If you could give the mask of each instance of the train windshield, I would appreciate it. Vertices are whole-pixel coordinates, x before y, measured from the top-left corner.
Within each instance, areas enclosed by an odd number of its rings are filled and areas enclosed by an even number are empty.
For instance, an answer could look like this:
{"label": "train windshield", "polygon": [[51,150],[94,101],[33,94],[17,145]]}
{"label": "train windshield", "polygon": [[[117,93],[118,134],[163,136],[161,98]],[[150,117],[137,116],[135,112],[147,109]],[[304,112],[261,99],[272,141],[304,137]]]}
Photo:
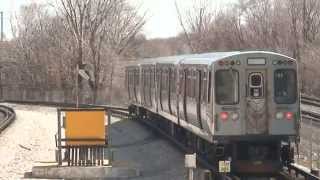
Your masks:
{"label": "train windshield", "polygon": [[237,104],[239,99],[239,87],[238,89],[239,83],[239,75],[238,71],[230,69],[231,70],[219,70],[216,72],[215,79],[215,94],[216,102],[217,104],[226,105]]}
{"label": "train windshield", "polygon": [[280,70],[276,70],[274,74],[274,86],[275,98],[275,102],[279,104],[290,104],[295,103],[297,95],[297,91],[296,74],[294,70],[290,69],[278,69]]}

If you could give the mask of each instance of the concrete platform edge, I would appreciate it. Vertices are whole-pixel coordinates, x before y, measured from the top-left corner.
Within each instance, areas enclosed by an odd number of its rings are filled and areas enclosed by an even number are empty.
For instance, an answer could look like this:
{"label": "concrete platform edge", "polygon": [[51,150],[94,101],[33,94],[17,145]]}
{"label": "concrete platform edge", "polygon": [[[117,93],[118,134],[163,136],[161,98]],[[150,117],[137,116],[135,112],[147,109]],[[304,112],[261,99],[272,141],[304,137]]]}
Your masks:
{"label": "concrete platform edge", "polygon": [[31,173],[27,175],[30,176],[29,178],[46,178],[51,179],[58,178],[67,179],[72,178],[70,179],[77,178],[85,179],[100,178],[129,178],[136,177],[140,176],[140,172],[139,170],[135,168],[119,167],[103,166],[89,167],[68,167],[48,166],[34,166]]}

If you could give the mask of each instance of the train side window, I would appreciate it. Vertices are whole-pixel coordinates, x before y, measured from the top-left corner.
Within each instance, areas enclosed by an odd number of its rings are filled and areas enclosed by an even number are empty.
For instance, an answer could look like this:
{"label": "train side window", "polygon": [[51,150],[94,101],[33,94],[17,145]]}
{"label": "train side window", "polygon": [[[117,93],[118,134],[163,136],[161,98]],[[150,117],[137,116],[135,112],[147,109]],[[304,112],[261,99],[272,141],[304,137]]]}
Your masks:
{"label": "train side window", "polygon": [[185,88],[185,83],[184,78],[186,75],[185,76],[185,71],[184,70],[180,70],[179,75],[179,83],[180,81],[179,94],[183,96],[184,96],[185,93],[186,95]]}
{"label": "train side window", "polygon": [[202,81],[201,83],[202,78],[201,71],[199,70],[195,71],[194,70],[195,75],[194,78],[194,82],[195,92],[194,97],[198,100],[196,101],[201,101],[201,95],[202,91],[201,93],[202,87],[201,88]]}
{"label": "train side window", "polygon": [[141,100],[143,105],[145,101],[145,95],[144,97],[145,93],[144,91],[146,91],[144,89],[145,85],[145,81],[143,80],[145,80],[144,76],[145,72],[144,74],[145,70],[143,68],[141,71],[141,85],[142,89],[141,87],[142,93],[142,95]]}
{"label": "train side window", "polygon": [[167,72],[164,68],[161,72],[161,91],[166,91],[167,89],[167,85],[166,87],[167,81],[166,83],[167,79],[166,76]]}
{"label": "train side window", "polygon": [[222,105],[228,105],[237,104],[239,99],[239,90],[238,92],[239,86],[239,76],[238,71],[234,70],[217,70],[215,76],[215,95],[216,103]]}
{"label": "train side window", "polygon": [[152,67],[151,72],[151,88],[155,88],[155,79],[154,70]]}
{"label": "train side window", "polygon": [[207,85],[208,83],[207,94],[207,102],[210,103],[211,101],[211,87],[212,75],[211,71],[209,71],[208,76],[208,81]]}
{"label": "train side window", "polygon": [[130,92],[130,86],[129,81],[130,83],[129,76],[130,78],[129,73],[129,69],[126,69],[126,74],[125,79],[126,77],[125,82],[128,93],[128,98],[131,99]]}
{"label": "train side window", "polygon": [[188,72],[189,72],[189,78],[187,83],[190,85],[188,87],[190,91],[189,92],[189,97],[193,97],[193,92],[194,94],[193,90],[194,91],[193,85],[194,87],[193,80],[193,73],[190,69]]}
{"label": "train side window", "polygon": [[161,89],[160,84],[161,86],[161,69],[157,68],[156,71],[156,78],[157,82],[156,80],[157,84],[157,93],[158,95]]}
{"label": "train side window", "polygon": [[139,71],[137,68],[135,71],[135,84],[138,89],[139,86]]}
{"label": "train side window", "polygon": [[297,89],[296,74],[295,70],[289,69],[279,69],[274,72],[274,90],[275,102],[279,104],[292,104],[296,102],[297,96]]}
{"label": "train side window", "polygon": [[191,98],[194,97],[194,81],[193,72],[190,70],[186,70],[187,77],[186,82],[186,93],[187,97]]}
{"label": "train side window", "polygon": [[187,97],[189,97],[191,93],[190,84],[190,79],[191,79],[189,70],[186,69],[185,72],[185,77],[186,75],[185,80],[186,85],[185,83],[186,89],[185,88],[186,96]]}
{"label": "train side window", "polygon": [[171,77],[170,73],[171,75],[170,69],[167,69],[166,72],[166,83],[165,81],[166,85],[166,90],[168,93],[169,96],[170,88],[170,75]]}
{"label": "train side window", "polygon": [[204,71],[200,71],[202,72],[201,77],[201,87],[202,85],[201,89],[202,93],[201,91],[201,102],[205,103],[206,102],[207,88],[207,73]]}
{"label": "train side window", "polygon": [[144,100],[144,103],[147,104],[147,96],[149,84],[147,83],[149,83],[148,80],[148,69],[146,69],[148,68],[144,69],[144,75],[143,73],[144,81],[144,86],[143,84],[144,90],[144,96],[143,94],[144,98],[143,96]]}
{"label": "train side window", "polygon": [[133,88],[134,88],[135,100],[138,101],[139,87],[139,71],[138,69],[134,69],[133,72],[134,83]]}
{"label": "train side window", "polygon": [[177,92],[176,91],[176,73],[174,68],[173,68],[171,69],[170,70],[170,80],[169,78],[170,84],[170,91],[173,93]]}
{"label": "train side window", "polygon": [[135,86],[135,76],[134,78],[135,74],[134,69],[131,69],[130,72],[130,82],[128,83],[132,84],[129,86],[131,86],[130,90],[131,88],[131,94],[133,100],[135,97],[135,88],[134,90]]}
{"label": "train side window", "polygon": [[192,70],[191,73],[191,84],[192,82],[191,86],[192,92],[191,90],[192,94],[191,92],[191,97],[194,98],[196,97],[196,71]]}

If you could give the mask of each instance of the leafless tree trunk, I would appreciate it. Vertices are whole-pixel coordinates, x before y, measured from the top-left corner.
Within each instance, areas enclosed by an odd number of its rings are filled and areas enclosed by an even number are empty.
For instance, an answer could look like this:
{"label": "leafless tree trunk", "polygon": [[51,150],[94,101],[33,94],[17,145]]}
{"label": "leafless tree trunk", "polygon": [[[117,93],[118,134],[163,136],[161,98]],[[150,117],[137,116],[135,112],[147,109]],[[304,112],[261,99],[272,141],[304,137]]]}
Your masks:
{"label": "leafless tree trunk", "polygon": [[111,103],[112,99],[113,89],[114,68],[115,62],[119,60],[119,58],[126,50],[130,48],[134,41],[137,35],[142,29],[145,23],[145,13],[141,18],[138,14],[138,11],[126,3],[122,0],[117,6],[116,11],[115,9],[114,14],[110,20],[110,24],[107,24],[109,28],[107,32],[107,44],[109,44],[111,48],[115,53],[116,57],[114,57],[112,62],[110,62],[111,66],[109,86],[109,98],[108,98]]}
{"label": "leafless tree trunk", "polygon": [[300,47],[299,38],[298,27],[298,23],[300,15],[298,14],[300,14],[298,1],[293,1],[289,0],[289,11],[291,18],[291,31],[294,43],[293,50],[293,54],[294,58],[298,59],[299,60],[301,59],[300,54]]}
{"label": "leafless tree trunk", "polygon": [[316,39],[316,35],[318,34],[320,26],[320,2],[317,0],[303,0],[302,5],[302,31],[303,39],[305,43],[311,43]]}
{"label": "leafless tree trunk", "polygon": [[[67,24],[66,23],[67,28],[72,35],[76,43],[75,53],[76,55],[75,61],[73,63],[74,71],[76,71],[77,67],[82,66],[83,62],[83,52],[85,37],[86,36],[85,32],[85,17],[87,14],[88,8],[90,3],[92,3],[92,0],[60,0],[62,7],[62,12],[67,21],[66,20]],[[76,96],[80,95],[82,91],[82,82],[80,77],[78,74],[78,72],[74,72],[76,77],[76,84],[80,85],[79,86],[79,92]]]}
{"label": "leafless tree trunk", "polygon": [[184,34],[188,45],[191,50],[191,52],[195,52],[195,48],[194,48],[190,37],[187,31],[186,27],[184,23],[184,21],[181,14],[180,10],[178,6],[177,1],[175,1],[175,6],[177,13],[180,25],[182,27],[183,31]]}

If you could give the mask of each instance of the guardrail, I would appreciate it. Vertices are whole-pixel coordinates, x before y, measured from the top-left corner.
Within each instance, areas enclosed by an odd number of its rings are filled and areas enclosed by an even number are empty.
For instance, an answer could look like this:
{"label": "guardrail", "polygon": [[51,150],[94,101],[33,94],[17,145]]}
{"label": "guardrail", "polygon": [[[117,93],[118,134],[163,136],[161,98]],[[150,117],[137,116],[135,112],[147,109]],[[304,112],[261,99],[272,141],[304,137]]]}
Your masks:
{"label": "guardrail", "polygon": [[315,101],[320,102],[320,98],[317,97],[304,94],[301,94],[301,98]]}

